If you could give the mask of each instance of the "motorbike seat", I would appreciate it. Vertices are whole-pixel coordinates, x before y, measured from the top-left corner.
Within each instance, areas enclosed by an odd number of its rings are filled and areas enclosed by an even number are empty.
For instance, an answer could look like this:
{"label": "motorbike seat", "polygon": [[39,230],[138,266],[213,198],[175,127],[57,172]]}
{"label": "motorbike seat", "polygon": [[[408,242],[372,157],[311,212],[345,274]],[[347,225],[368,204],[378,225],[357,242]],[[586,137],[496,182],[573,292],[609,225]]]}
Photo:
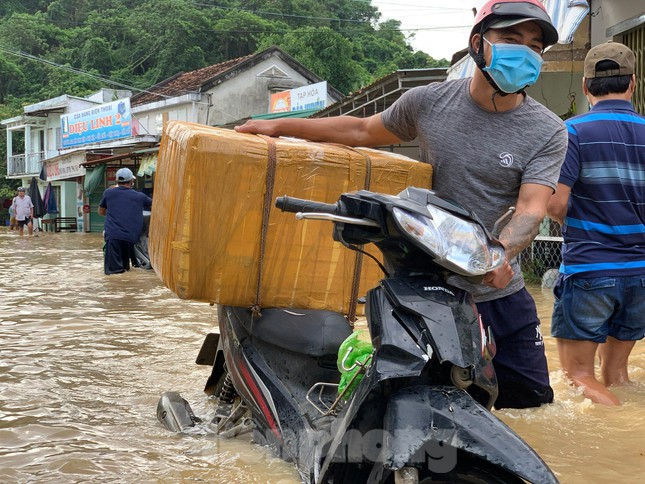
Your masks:
{"label": "motorbike seat", "polygon": [[262,310],[262,317],[251,323],[250,318],[243,318],[245,328],[253,337],[283,349],[316,357],[328,355],[337,355],[341,343],[353,332],[348,320],[340,314],[332,311],[318,310],[270,308]]}

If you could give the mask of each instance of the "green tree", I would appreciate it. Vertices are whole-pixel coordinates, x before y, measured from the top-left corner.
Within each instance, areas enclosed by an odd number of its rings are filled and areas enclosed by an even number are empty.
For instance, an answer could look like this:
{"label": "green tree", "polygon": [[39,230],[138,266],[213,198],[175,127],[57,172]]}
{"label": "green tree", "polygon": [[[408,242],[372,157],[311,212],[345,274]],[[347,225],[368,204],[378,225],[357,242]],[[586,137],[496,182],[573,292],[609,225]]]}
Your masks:
{"label": "green tree", "polygon": [[342,92],[349,93],[396,69],[446,66],[447,60],[438,61],[420,51],[414,51],[396,19],[379,23],[380,13],[370,0],[212,0],[199,2],[192,0],[4,0],[0,8],[0,48],[5,60],[0,97],[26,103],[43,100],[44,96],[66,94],[80,95],[103,84],[96,78],[80,76],[82,71],[137,89],[144,89],[178,73],[249,55],[275,43]]}
{"label": "green tree", "polygon": [[369,72],[377,78],[399,69],[410,69],[440,67],[446,67],[450,64],[445,60],[437,61],[427,54],[419,51],[414,52],[407,39],[400,30],[400,22],[396,20],[389,20],[378,25],[378,29],[372,34],[363,34],[356,43],[360,46],[362,54],[362,63]]}
{"label": "green tree", "polygon": [[71,27],[82,24],[92,10],[95,3],[90,0],[55,0],[50,2],[47,8],[47,13],[52,21],[64,23]]}
{"label": "green tree", "polygon": [[[66,94],[71,94],[81,97],[89,95],[104,87],[104,83],[99,79],[86,76],[63,70],[59,68],[48,68],[47,71],[48,82],[44,83],[29,102],[37,102],[42,100],[60,96]],[[95,72],[91,74],[99,74]]]}
{"label": "green tree", "polygon": [[218,48],[219,57],[223,60],[233,59],[250,54],[267,45],[267,42],[261,41],[268,36],[289,30],[288,25],[282,22],[271,22],[251,13],[242,11],[227,11],[225,16],[214,23],[214,34],[219,44]]}
{"label": "green tree", "polygon": [[10,93],[15,92],[18,88],[20,83],[24,81],[24,76],[19,66],[5,55],[0,52],[0,103],[5,103]]}
{"label": "green tree", "polygon": [[44,13],[37,13],[35,14],[14,14],[0,22],[0,45],[9,46],[14,50],[23,52],[30,55],[40,56],[58,48],[64,40],[65,36],[63,30],[49,22]]}
{"label": "green tree", "polygon": [[8,16],[14,13],[34,13],[46,8],[47,0],[3,0],[0,3],[0,17]]}
{"label": "green tree", "polygon": [[323,79],[329,82],[341,92],[349,93],[357,89],[370,79],[369,73],[354,59],[354,48],[350,41],[327,27],[320,28],[305,28],[296,30],[281,36],[267,36],[260,47],[267,47],[271,44],[277,45]]}
{"label": "green tree", "polygon": [[[205,52],[211,52],[214,48],[212,28],[208,17],[191,3],[183,0],[157,0],[142,3],[127,12],[127,16],[122,16],[118,24],[111,26],[116,72],[122,77],[133,79],[139,77],[152,84],[156,83],[179,72],[197,69],[207,65]],[[97,18],[94,23],[100,23]]]}
{"label": "green tree", "polygon": [[114,68],[114,60],[112,54],[113,51],[112,46],[107,39],[99,37],[95,37],[89,39],[84,42],[80,50],[81,68],[85,70],[89,70],[96,69],[101,75],[109,75]]}
{"label": "green tree", "polygon": [[[11,180],[6,178],[7,172],[6,143],[6,136],[3,132],[0,136],[0,152],[2,155],[0,158],[0,197],[10,197],[14,196],[19,182],[16,180]],[[0,103],[0,119],[7,119],[19,115],[21,111],[21,109],[13,103],[9,104]]]}

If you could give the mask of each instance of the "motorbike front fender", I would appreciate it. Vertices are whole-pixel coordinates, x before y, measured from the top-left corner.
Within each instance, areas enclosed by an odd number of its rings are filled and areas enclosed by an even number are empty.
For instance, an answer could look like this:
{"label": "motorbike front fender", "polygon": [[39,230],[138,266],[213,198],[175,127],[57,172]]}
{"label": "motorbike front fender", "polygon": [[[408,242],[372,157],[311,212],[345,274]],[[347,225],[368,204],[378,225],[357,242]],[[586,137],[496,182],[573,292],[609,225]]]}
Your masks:
{"label": "motorbike front fender", "polygon": [[422,459],[433,472],[448,472],[457,465],[460,453],[473,456],[531,482],[543,484],[559,482],[552,472],[535,451],[506,425],[473,399],[466,391],[452,387],[413,386],[403,389],[390,397],[384,420],[385,439],[384,444],[384,464],[386,468],[396,470]]}

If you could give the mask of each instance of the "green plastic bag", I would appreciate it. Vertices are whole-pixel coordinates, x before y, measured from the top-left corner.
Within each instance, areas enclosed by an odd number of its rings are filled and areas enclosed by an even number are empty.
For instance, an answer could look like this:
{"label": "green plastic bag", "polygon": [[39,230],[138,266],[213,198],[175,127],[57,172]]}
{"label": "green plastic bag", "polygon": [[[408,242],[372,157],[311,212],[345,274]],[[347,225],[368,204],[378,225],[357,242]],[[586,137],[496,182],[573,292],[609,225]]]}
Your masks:
{"label": "green plastic bag", "polygon": [[341,377],[338,392],[339,395],[343,394],[343,399],[348,400],[357,387],[364,375],[364,371],[362,371],[362,366],[368,365],[372,354],[373,348],[370,339],[368,330],[359,330],[354,332],[344,340],[339,349],[337,363],[337,367],[341,373]]}

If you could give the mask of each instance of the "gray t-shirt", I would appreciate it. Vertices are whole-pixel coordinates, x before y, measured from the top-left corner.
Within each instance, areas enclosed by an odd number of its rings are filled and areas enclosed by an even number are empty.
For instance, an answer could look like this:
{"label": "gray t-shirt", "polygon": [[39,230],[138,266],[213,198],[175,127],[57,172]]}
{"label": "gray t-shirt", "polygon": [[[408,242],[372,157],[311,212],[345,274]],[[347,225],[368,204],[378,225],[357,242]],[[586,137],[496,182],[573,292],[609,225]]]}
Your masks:
{"label": "gray t-shirt", "polygon": [[[420,159],[433,165],[433,189],[440,195],[453,200],[465,208],[475,212],[489,230],[508,209],[516,204],[521,184],[530,183],[545,185],[555,189],[567,145],[567,135],[564,123],[544,106],[527,96],[519,107],[506,112],[489,112],[478,106],[470,96],[469,89],[471,78],[431,84],[411,89],[381,115],[386,128],[403,140],[409,141],[417,138],[420,146]],[[482,285],[472,285],[461,279],[452,283],[472,292],[477,302],[493,300],[515,293],[523,287],[524,283],[518,262],[515,258],[511,263],[515,274],[507,288],[497,289]]]}

